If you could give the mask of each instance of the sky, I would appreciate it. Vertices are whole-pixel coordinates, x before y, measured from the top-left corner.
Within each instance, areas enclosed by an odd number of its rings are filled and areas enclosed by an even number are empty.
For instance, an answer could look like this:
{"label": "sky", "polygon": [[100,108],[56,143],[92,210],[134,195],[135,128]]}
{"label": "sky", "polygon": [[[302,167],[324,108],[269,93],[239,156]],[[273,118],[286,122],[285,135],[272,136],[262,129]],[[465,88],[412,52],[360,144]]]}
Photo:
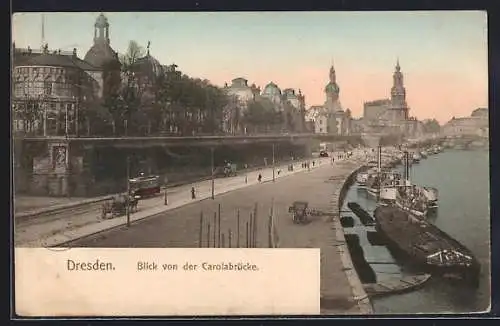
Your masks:
{"label": "sky", "polygon": [[[179,70],[193,77],[205,78],[220,87],[237,77],[243,77],[262,88],[273,80],[281,89],[288,88],[300,89],[305,96],[307,107],[325,103],[324,87],[327,83],[330,66],[334,63],[340,92],[340,100],[344,109],[349,108],[355,117],[362,116],[364,102],[389,97],[395,64],[398,58],[403,72],[410,115],[419,119],[436,118],[441,124],[454,117],[469,116],[474,109],[488,106],[487,14],[480,11],[413,11],[406,12],[199,12],[105,13],[110,23],[111,46],[120,53],[124,53],[131,39],[145,47],[151,42],[150,53],[163,64],[177,64]],[[45,39],[50,49],[71,50],[76,47],[81,59],[93,44],[94,23],[99,13],[45,13]],[[12,38],[17,47],[40,48],[42,41],[42,13],[22,13],[13,15]]]}

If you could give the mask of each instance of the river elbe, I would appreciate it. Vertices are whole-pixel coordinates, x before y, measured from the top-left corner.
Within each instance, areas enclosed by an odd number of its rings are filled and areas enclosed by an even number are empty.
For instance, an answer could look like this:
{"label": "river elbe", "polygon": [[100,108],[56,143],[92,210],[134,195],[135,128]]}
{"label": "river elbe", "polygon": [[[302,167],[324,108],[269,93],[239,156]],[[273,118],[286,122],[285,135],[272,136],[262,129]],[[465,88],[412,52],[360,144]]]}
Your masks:
{"label": "river elbe", "polygon": [[[490,249],[489,152],[484,150],[462,151],[449,149],[439,154],[430,156],[411,168],[411,183],[435,187],[439,190],[439,207],[435,216],[429,217],[430,221],[471,250],[481,263],[480,285],[476,290],[456,282],[448,281],[434,276],[420,289],[407,293],[372,299],[375,313],[384,314],[425,313],[468,313],[488,310],[490,303]],[[371,246],[367,239],[366,231],[358,219],[352,214],[355,220],[355,227],[350,230],[346,229],[346,233],[358,233],[365,256],[379,279],[398,276],[405,273],[405,267],[395,260],[384,246]],[[354,184],[348,191],[343,210],[349,210],[346,206],[348,202],[355,201],[372,214],[376,206],[375,200]]]}

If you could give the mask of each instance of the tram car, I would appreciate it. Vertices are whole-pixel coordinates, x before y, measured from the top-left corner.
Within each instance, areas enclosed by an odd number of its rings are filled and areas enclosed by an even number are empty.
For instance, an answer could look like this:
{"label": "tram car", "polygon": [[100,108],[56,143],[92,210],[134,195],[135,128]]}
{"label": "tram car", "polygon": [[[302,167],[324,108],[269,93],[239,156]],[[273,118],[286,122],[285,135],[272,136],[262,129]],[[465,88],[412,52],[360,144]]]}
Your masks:
{"label": "tram car", "polygon": [[129,179],[131,195],[137,198],[145,198],[155,196],[160,194],[161,188],[160,177],[156,175],[144,176],[142,173],[140,176],[135,178]]}

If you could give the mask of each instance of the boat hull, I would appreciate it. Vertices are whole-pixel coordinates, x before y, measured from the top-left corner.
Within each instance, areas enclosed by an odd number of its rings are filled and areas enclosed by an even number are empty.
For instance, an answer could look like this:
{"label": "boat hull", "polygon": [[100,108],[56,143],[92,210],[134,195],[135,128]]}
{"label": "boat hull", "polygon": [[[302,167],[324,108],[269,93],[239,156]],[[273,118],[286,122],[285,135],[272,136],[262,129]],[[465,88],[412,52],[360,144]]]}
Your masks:
{"label": "boat hull", "polygon": [[407,207],[408,206],[405,206],[398,201],[396,201],[396,206],[402,210],[420,218],[423,218],[427,216],[428,210],[421,211]]}
{"label": "boat hull", "polygon": [[[406,212],[396,207],[389,207],[379,206],[374,213],[375,225],[376,231],[382,235],[388,248],[396,257],[403,258],[418,266],[425,271],[447,277],[459,278],[466,281],[471,285],[477,286],[480,270],[480,265],[471,252],[457,241],[435,226],[425,221],[416,221]],[[451,264],[438,264],[429,261],[429,255],[432,255],[436,248],[447,248],[447,250],[455,250],[471,258],[470,259]],[[428,242],[422,241],[422,237],[429,237]]]}

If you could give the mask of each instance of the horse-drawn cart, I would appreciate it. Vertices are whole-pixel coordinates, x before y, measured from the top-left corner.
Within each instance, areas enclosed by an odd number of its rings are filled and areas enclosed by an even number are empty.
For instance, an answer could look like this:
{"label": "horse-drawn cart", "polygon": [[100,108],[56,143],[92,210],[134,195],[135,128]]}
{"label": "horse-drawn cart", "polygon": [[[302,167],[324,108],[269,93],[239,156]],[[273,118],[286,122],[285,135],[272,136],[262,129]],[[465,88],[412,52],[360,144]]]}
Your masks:
{"label": "horse-drawn cart", "polygon": [[293,222],[296,224],[306,224],[312,222],[311,217],[326,216],[332,216],[332,214],[318,210],[309,208],[308,202],[302,201],[294,201],[292,205],[288,208],[289,213],[292,213]]}
{"label": "horse-drawn cart", "polygon": [[127,204],[131,213],[132,212],[137,211],[138,202],[139,198],[136,196],[132,196],[123,195],[119,196],[115,196],[110,200],[105,202],[102,207],[102,218],[105,219],[111,214],[111,218],[124,215],[127,213]]}
{"label": "horse-drawn cart", "polygon": [[307,223],[308,221],[308,217],[310,212],[308,208],[308,202],[299,201],[295,201],[289,208],[289,212],[293,214],[292,219],[293,217],[293,222],[297,224],[302,223]]}

